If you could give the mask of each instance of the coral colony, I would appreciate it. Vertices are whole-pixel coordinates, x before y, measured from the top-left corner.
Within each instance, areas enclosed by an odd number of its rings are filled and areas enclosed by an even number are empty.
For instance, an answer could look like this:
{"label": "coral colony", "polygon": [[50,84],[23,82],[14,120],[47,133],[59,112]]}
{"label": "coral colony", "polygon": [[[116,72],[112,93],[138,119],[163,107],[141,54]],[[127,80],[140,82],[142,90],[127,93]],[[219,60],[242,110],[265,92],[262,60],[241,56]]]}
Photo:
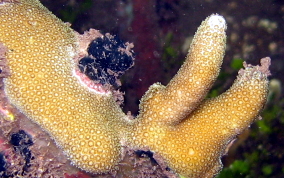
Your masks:
{"label": "coral colony", "polygon": [[[114,87],[119,86],[118,78],[134,64],[133,58],[132,44],[122,42],[109,34],[103,35],[96,30],[91,30],[80,35],[52,14],[36,0],[2,0],[0,4],[0,31],[2,76],[4,80],[5,94],[11,104],[47,132],[64,152],[74,165],[83,170],[93,173],[107,173],[117,169],[124,148],[148,151],[159,156],[167,165],[169,170],[177,174],[187,177],[211,177],[217,174],[222,167],[220,160],[230,142],[257,118],[266,101],[270,58],[262,58],[260,66],[253,66],[245,63],[234,83],[229,90],[216,98],[204,99],[208,91],[218,75],[224,54],[226,38],[226,22],[222,16],[214,14],[205,19],[197,30],[186,59],[183,65],[166,87],[158,83],[153,84],[141,99],[139,115],[134,119],[123,113],[117,102],[117,92]],[[13,111],[2,107],[2,119]],[[16,115],[10,122],[18,119]]]}

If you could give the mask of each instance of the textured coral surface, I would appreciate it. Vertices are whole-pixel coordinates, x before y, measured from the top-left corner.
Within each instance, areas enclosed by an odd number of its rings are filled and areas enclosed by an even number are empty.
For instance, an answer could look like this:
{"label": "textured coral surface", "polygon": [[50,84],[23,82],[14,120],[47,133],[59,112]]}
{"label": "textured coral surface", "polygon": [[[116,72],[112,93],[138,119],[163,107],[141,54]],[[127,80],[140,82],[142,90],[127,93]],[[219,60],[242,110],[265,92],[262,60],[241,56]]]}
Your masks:
{"label": "textured coral surface", "polygon": [[[65,24],[54,16],[36,1],[24,1],[20,3],[6,3],[1,6],[1,27],[8,27],[7,31],[1,29],[1,41],[9,48],[8,59],[8,63],[11,73],[15,74],[5,81],[5,90],[10,101],[26,115],[32,119],[50,133],[58,145],[64,149],[66,154],[71,158],[76,165],[90,171],[94,168],[103,172],[113,168],[119,157],[119,141],[117,132],[115,120],[124,116],[119,112],[118,107],[110,95],[106,96],[98,95],[89,92],[87,88],[81,85],[77,79],[72,75],[75,68],[75,64],[73,59],[77,45],[75,40],[75,33]],[[101,107],[103,109],[95,110],[91,108]],[[117,112],[109,112],[112,110],[118,110]]]}
{"label": "textured coral surface", "polygon": [[5,93],[9,101],[24,114],[38,125],[50,135],[64,152],[74,165],[86,171],[96,173],[106,173],[117,169],[125,147],[152,151],[168,165],[170,170],[187,177],[213,177],[221,168],[220,157],[225,153],[225,149],[235,136],[248,126],[258,115],[266,100],[268,68],[270,61],[269,57],[261,60],[262,66],[245,65],[245,69],[241,70],[239,75],[232,87],[219,97],[208,100],[203,99],[217,77],[224,53],[226,24],[224,18],[218,15],[212,15],[205,20],[198,29],[185,62],[177,74],[166,87],[160,84],[153,84],[141,100],[140,113],[136,119],[132,120],[124,114],[114,98],[116,92],[102,88],[98,92],[89,88],[81,81],[82,74],[78,74],[77,62],[81,55],[82,51],[81,37],[68,26],[53,15],[36,0],[22,0],[17,2],[3,2],[0,6],[0,41],[9,50],[5,52],[10,73],[4,81],[5,85]]}

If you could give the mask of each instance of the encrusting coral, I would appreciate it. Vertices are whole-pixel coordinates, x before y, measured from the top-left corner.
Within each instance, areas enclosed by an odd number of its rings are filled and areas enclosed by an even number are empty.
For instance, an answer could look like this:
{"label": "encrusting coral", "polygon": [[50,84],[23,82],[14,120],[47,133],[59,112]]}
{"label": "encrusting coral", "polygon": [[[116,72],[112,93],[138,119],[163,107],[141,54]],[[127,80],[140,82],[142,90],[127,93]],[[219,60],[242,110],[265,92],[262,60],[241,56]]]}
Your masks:
{"label": "encrusting coral", "polygon": [[[218,75],[224,54],[226,37],[225,33],[226,25],[224,18],[218,15],[211,15],[200,26],[195,36],[185,62],[176,75],[166,87],[158,83],[152,85],[141,100],[139,116],[133,120],[123,113],[114,96],[118,94],[110,87],[106,87],[96,82],[89,80],[78,68],[78,61],[86,55],[88,46],[94,39],[104,37],[97,30],[91,30],[83,35],[79,35],[68,26],[53,15],[36,0],[19,0],[17,1],[0,1],[0,41],[7,48],[6,57],[10,76],[4,79],[6,95],[10,102],[24,114],[43,128],[54,139],[58,146],[62,148],[73,164],[86,171],[96,173],[103,173],[115,170],[121,158],[123,146],[138,149],[149,150],[160,156],[174,172],[187,177],[211,177],[217,174],[222,166],[220,159],[229,143],[256,118],[266,102],[267,88],[270,60],[269,58],[263,58],[260,66],[253,66],[245,64],[245,68],[240,71],[238,77],[233,85],[228,91],[216,98],[203,100]],[[130,50],[132,46],[128,44],[125,49],[120,52]]]}

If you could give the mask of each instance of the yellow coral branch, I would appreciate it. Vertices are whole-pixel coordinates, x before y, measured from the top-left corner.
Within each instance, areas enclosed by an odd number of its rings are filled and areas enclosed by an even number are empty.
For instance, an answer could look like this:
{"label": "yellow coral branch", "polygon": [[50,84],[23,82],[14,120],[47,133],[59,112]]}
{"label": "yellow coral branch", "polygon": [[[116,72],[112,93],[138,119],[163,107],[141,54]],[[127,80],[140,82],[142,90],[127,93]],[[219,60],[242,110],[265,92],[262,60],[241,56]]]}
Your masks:
{"label": "yellow coral branch", "polygon": [[[162,115],[166,117],[158,117],[159,121],[170,123],[177,123],[197,107],[200,102],[202,101],[215,80],[219,73],[219,69],[222,63],[226,44],[226,33],[225,35],[226,24],[224,18],[218,15],[212,15],[202,22],[196,33],[192,43],[186,60],[176,76],[171,80],[169,84],[165,87],[157,83],[151,87],[147,94],[143,99],[144,102],[141,102],[140,109],[144,112],[151,111],[151,114]],[[147,108],[156,107],[155,113]],[[161,101],[164,105],[160,105]],[[157,108],[158,104],[160,108]]]}
{"label": "yellow coral branch", "polygon": [[120,160],[122,146],[133,147],[137,149],[148,149],[156,154],[161,155],[171,169],[187,177],[210,177],[216,174],[222,168],[220,160],[229,142],[256,118],[266,101],[268,68],[270,61],[269,57],[262,59],[261,66],[245,65],[245,69],[241,70],[238,78],[230,89],[219,97],[208,100],[203,100],[218,74],[224,53],[226,24],[224,18],[218,15],[212,15],[203,22],[197,31],[185,62],[177,74],[166,87],[159,84],[152,85],[141,101],[139,117],[130,122],[116,103],[112,93],[101,88],[96,92],[87,85],[80,83],[89,79],[79,77],[76,63],[86,52],[87,45],[80,42],[93,41],[92,34],[97,32],[93,31],[85,38],[79,36],[68,26],[54,16],[36,0],[19,0],[17,1],[1,1],[0,8],[0,40],[8,49],[6,56],[11,75],[5,79],[5,92],[10,102],[33,121],[37,123],[52,136],[56,143],[62,148],[73,164],[84,170],[95,173],[102,173],[114,170],[118,164]]}
{"label": "yellow coral branch", "polygon": [[[132,146],[139,145],[140,148],[145,148],[160,154],[165,159],[169,166],[177,172],[188,177],[211,177],[219,172],[222,167],[220,159],[230,141],[253,121],[258,115],[260,110],[265,103],[268,88],[267,75],[269,75],[268,68],[270,64],[270,59],[266,58],[262,60],[263,66],[259,67],[246,66],[246,69],[241,71],[239,76],[230,90],[215,99],[207,101],[202,101],[204,96],[219,72],[219,66],[223,57],[224,43],[225,36],[224,31],[226,25],[224,19],[220,16],[216,15],[212,15],[203,22],[196,33],[188,58],[182,68],[188,77],[184,77],[185,74],[178,72],[167,88],[155,83],[143,97],[140,105],[141,111],[139,115],[130,138]],[[165,120],[175,122],[175,124],[165,124]],[[199,107],[191,113],[190,112],[197,104]],[[197,96],[192,100],[191,95]],[[175,79],[180,79],[180,82],[176,82]],[[211,29],[210,24],[215,24]],[[207,33],[203,33],[205,28]],[[175,113],[178,111],[182,113]]]}
{"label": "yellow coral branch", "polygon": [[103,95],[98,95],[93,92],[89,92],[88,88],[81,85],[79,81],[73,74],[76,67],[74,59],[78,49],[78,44],[75,33],[69,26],[58,19],[37,1],[29,0],[18,3],[5,3],[0,6],[0,40],[9,50],[7,55],[11,76],[5,80],[5,91],[11,103],[21,110],[24,114],[37,123],[53,137],[56,142],[65,152],[75,165],[90,172],[104,172],[113,169],[120,159],[120,141],[118,131],[121,129],[113,129],[118,127],[117,120],[125,116],[115,102],[111,94]]}

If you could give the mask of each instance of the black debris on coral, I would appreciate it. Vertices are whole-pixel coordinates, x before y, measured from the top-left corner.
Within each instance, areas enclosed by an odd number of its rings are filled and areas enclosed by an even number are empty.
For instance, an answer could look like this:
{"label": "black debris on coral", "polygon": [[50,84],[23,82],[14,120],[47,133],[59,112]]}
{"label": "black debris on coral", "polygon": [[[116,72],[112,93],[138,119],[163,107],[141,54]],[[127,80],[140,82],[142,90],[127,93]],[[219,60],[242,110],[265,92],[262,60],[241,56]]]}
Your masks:
{"label": "black debris on coral", "polygon": [[115,87],[120,86],[119,77],[121,76],[129,69],[134,65],[134,53],[132,49],[130,49],[134,46],[130,43],[121,41],[117,36],[113,36],[107,33],[104,37],[98,38],[91,42],[88,48],[88,56],[83,57],[79,62],[78,66],[81,72],[88,76],[92,80],[96,81],[101,84],[106,85],[104,84],[109,84]]}
{"label": "black debris on coral", "polygon": [[23,130],[20,130],[16,133],[14,133],[11,135],[10,144],[13,145],[15,151],[18,152],[24,157],[25,161],[25,165],[23,169],[23,174],[28,171],[28,169],[31,165],[30,163],[33,158],[31,152],[29,148],[32,144],[33,145],[32,137],[29,135]]}
{"label": "black debris on coral", "polygon": [[5,170],[6,172],[5,164],[6,166],[6,163],[4,155],[0,153],[0,177],[6,177]]}
{"label": "black debris on coral", "polygon": [[149,157],[151,161],[155,164],[158,164],[156,160],[154,159],[153,154],[154,156],[153,152],[149,151],[138,150],[134,152],[140,157],[145,157],[145,156]]}

